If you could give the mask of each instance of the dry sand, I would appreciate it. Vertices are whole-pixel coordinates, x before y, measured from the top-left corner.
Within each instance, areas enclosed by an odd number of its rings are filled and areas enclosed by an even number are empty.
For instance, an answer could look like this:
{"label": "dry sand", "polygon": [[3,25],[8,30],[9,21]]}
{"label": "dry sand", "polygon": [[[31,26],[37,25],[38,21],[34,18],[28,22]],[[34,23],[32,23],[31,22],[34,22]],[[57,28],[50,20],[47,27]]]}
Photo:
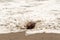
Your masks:
{"label": "dry sand", "polygon": [[27,36],[23,35],[26,33],[22,32],[20,33],[16,33],[4,34],[0,35],[0,40],[60,40],[60,34],[50,34],[52,33],[48,34],[42,33],[43,34],[38,33],[40,34],[36,34]]}

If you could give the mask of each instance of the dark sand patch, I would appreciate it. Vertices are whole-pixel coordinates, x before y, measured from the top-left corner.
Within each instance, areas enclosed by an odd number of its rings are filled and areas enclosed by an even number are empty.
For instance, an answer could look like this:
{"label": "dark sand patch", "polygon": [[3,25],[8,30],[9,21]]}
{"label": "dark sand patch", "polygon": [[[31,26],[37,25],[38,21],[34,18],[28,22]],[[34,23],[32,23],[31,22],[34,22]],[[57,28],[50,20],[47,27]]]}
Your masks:
{"label": "dark sand patch", "polygon": [[60,40],[60,34],[50,34],[52,33],[48,34],[43,33],[41,34],[36,34],[27,36],[23,35],[26,33],[22,32],[20,33],[13,33],[7,34],[3,34],[1,35],[0,33],[0,40]]}

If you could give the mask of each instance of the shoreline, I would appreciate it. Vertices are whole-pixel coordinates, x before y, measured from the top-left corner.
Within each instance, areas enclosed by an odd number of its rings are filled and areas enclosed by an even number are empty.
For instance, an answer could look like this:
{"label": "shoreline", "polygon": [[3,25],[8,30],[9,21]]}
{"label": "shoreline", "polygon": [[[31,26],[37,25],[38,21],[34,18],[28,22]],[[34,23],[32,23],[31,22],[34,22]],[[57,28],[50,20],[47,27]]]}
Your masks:
{"label": "shoreline", "polygon": [[59,34],[47,33],[39,33],[41,34],[38,33],[33,35],[27,36],[23,35],[26,33],[24,32],[19,33],[21,32],[17,33],[13,33],[5,34],[0,35],[0,40],[60,40],[60,35]]}

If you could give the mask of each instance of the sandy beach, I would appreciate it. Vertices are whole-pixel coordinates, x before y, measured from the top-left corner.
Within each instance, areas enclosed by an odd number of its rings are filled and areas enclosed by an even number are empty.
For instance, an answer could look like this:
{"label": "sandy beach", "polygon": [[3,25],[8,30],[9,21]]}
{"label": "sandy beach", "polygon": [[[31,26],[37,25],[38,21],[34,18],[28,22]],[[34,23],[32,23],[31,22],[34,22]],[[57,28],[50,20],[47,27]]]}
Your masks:
{"label": "sandy beach", "polygon": [[20,32],[22,33],[16,33],[4,34],[0,34],[0,40],[60,40],[60,34],[50,34],[52,33],[46,34],[45,33],[39,34],[41,33],[32,35],[27,36],[26,37],[24,32]]}

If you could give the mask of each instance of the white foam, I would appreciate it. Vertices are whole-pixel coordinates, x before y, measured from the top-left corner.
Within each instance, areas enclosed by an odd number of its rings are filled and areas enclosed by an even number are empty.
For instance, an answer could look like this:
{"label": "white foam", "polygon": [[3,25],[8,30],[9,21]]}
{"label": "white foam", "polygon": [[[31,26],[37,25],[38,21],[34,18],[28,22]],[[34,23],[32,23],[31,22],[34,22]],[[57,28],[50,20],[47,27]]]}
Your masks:
{"label": "white foam", "polygon": [[[60,14],[59,13],[60,13],[59,9],[60,10],[60,5],[59,5],[55,3],[55,0],[42,1],[40,2],[38,1],[37,3],[36,1],[33,0],[33,1],[32,0],[29,1],[26,0],[26,1],[25,0],[16,0],[12,2],[5,2],[4,3],[2,2],[0,3],[0,34],[2,34],[2,33],[21,32],[22,30],[20,29],[20,27],[24,27],[24,25],[26,24],[27,21],[31,21],[32,20],[32,21],[38,21],[38,20],[42,20],[43,21],[41,26],[42,26],[42,29],[45,28],[47,25],[48,27],[51,28],[48,26],[48,24],[54,23],[54,25],[51,25],[53,27],[53,26],[56,26],[57,29],[57,25],[59,26],[58,22],[57,22],[57,17],[60,18]],[[60,33],[60,29],[58,28],[59,30],[55,29],[54,30],[51,29],[50,31],[49,29],[39,30],[37,28],[36,30],[28,30],[26,31],[26,34],[35,34],[35,33],[43,33],[44,31],[45,33]],[[16,27],[16,25],[19,25],[19,28]],[[54,12],[52,10],[58,10]],[[29,8],[28,6],[30,6]],[[56,16],[55,14],[57,14]],[[25,30],[24,28],[23,30]],[[40,3],[42,3],[40,4]],[[45,24],[43,25],[43,24]],[[55,4],[56,4],[56,5]],[[26,7],[27,6],[27,7]],[[56,25],[55,25],[56,24]],[[39,26],[40,27],[40,26]],[[37,27],[38,28],[38,27]]]}

